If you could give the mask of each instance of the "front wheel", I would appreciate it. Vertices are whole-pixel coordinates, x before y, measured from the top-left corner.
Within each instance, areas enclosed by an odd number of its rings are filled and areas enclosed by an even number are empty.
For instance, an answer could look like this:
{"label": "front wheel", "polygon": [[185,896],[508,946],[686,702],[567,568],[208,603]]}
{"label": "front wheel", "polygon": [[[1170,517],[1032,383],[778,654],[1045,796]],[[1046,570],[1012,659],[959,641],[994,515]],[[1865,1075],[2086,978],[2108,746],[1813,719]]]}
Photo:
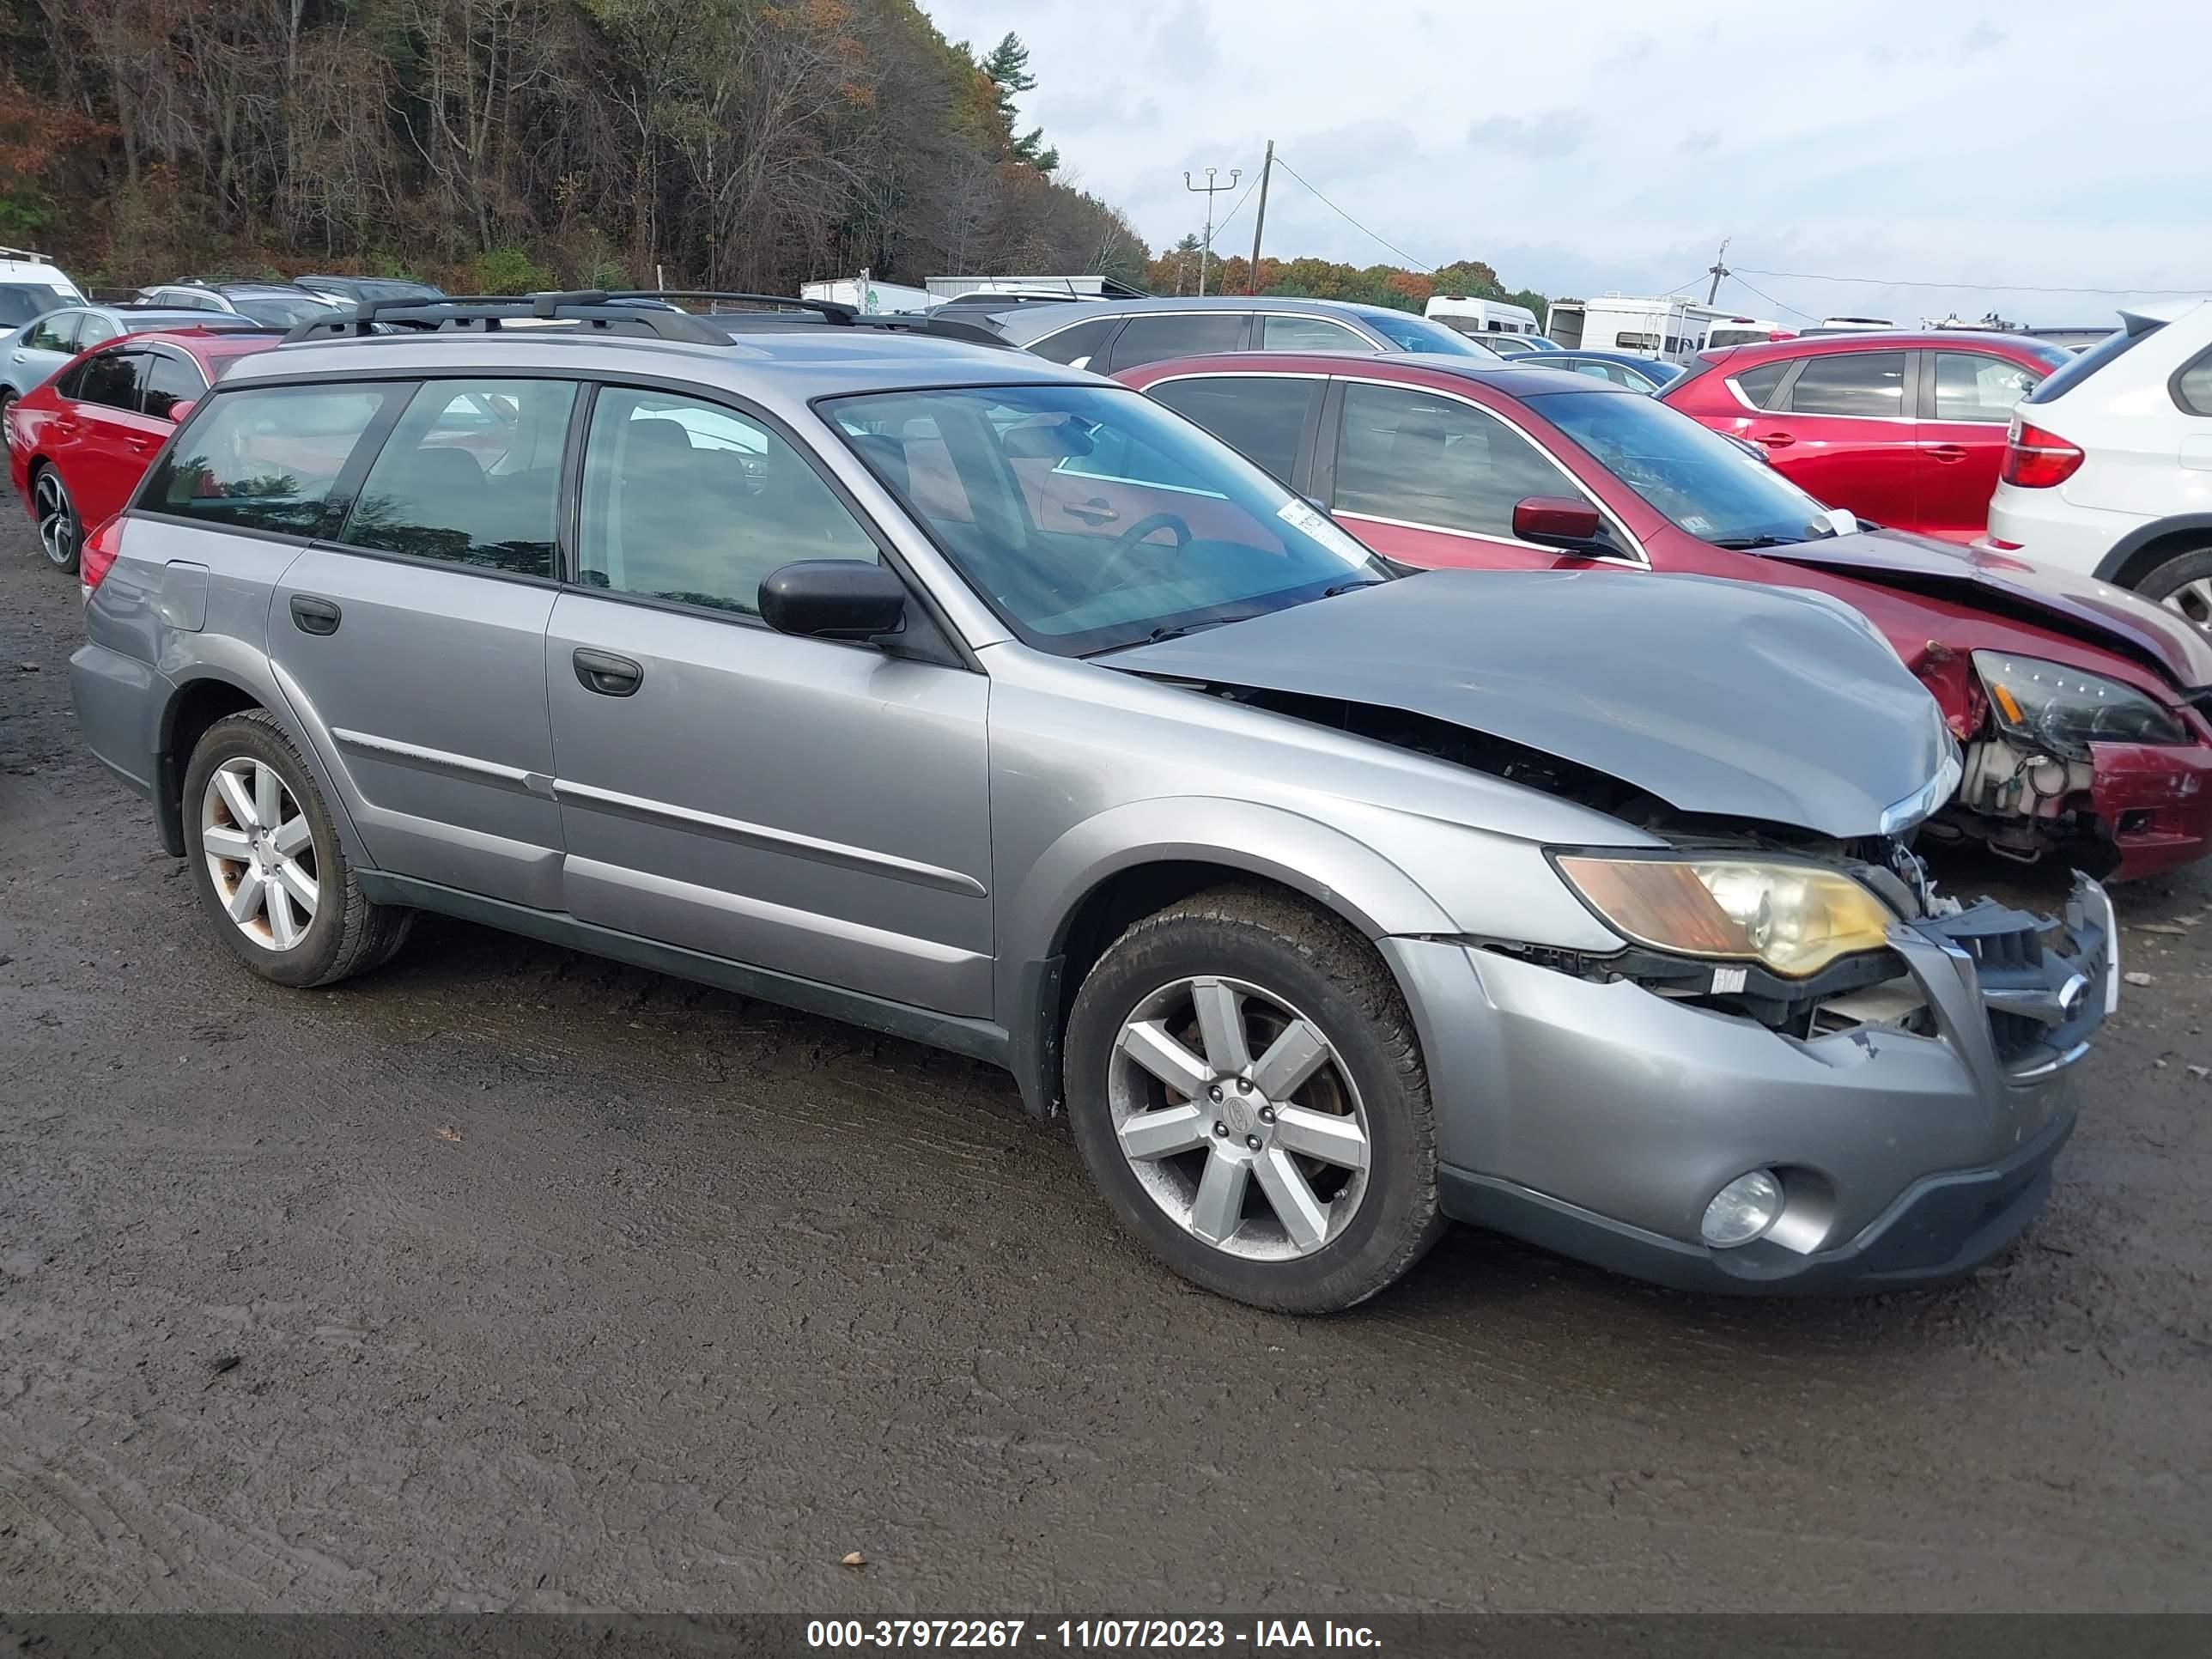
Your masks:
{"label": "front wheel", "polygon": [[2191,549],[2168,558],[2148,573],[2136,586],[2140,596],[2175,610],[2201,625],[2212,626],[2212,547]]}
{"label": "front wheel", "polygon": [[295,745],[272,716],[257,708],[223,719],[209,728],[193,751],[183,788],[186,857],[203,906],[224,943],[258,974],[277,983],[301,988],[326,985],[380,965],[404,944],[414,912],[371,902],[362,894],[320,793]]}
{"label": "front wheel", "polygon": [[1271,890],[1225,888],[1202,894],[1133,924],[1091,969],[1074,1002],[1066,1043],[1066,1088],[1074,1134],[1093,1177],[1121,1221],[1185,1278],[1227,1297],[1278,1311],[1318,1314],[1347,1308],[1388,1287],[1410,1268],[1440,1236],[1433,1115],[1419,1042],[1399,988],[1364,939],[1336,919]]}

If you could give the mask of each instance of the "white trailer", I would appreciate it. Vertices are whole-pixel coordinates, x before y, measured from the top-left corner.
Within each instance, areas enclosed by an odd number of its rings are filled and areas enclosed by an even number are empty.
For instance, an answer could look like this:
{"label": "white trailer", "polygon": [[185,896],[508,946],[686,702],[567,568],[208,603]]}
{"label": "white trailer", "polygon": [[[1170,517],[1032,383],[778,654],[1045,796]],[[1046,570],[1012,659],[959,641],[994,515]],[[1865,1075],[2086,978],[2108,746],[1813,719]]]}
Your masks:
{"label": "white trailer", "polygon": [[1638,297],[1613,294],[1589,299],[1564,299],[1552,302],[1547,319],[1547,335],[1562,347],[1626,351],[1686,365],[1704,348],[1712,325],[1735,317],[1734,312],[1675,296]]}
{"label": "white trailer", "polygon": [[1439,295],[1427,300],[1423,315],[1462,333],[1479,336],[1486,332],[1540,334],[1540,324],[1532,310],[1510,303],[1472,296]]}
{"label": "white trailer", "polygon": [[928,312],[942,301],[926,289],[877,281],[865,270],[855,278],[803,283],[799,297],[850,306],[866,314],[900,314]]}

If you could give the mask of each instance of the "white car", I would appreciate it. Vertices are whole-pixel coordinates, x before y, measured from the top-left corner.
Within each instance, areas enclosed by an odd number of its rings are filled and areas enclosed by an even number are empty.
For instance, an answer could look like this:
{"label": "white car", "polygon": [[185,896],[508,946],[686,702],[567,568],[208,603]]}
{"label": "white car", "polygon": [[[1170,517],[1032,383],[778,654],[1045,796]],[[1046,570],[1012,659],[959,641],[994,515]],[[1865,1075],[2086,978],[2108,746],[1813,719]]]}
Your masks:
{"label": "white car", "polygon": [[0,331],[11,330],[64,306],[82,306],[86,300],[76,284],[59,269],[40,254],[27,250],[0,246]]}
{"label": "white car", "polygon": [[2014,409],[2006,453],[1988,518],[1989,544],[2045,563],[2083,571],[2176,608],[2199,623],[2212,623],[2212,299],[2158,304],[2122,313],[2124,327],[2046,378]]}

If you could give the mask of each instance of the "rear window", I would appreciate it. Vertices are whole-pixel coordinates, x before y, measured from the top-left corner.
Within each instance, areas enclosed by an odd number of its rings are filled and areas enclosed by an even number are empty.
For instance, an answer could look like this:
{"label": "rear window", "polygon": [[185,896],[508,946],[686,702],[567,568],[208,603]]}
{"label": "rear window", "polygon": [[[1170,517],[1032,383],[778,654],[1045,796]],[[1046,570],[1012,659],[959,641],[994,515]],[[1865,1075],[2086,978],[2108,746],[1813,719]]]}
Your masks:
{"label": "rear window", "polygon": [[198,409],[148,479],[136,502],[138,507],[185,518],[273,532],[316,536],[328,530],[331,491],[367,432],[392,398],[405,396],[410,386],[360,386],[263,388],[214,396]]}
{"label": "rear window", "polygon": [[2095,374],[2163,327],[2164,323],[2153,321],[2138,331],[2131,328],[2118,331],[2062,365],[2021,401],[2029,406],[2047,404]]}
{"label": "rear window", "polygon": [[78,302],[78,295],[42,284],[0,282],[0,328],[11,329],[55,309]]}

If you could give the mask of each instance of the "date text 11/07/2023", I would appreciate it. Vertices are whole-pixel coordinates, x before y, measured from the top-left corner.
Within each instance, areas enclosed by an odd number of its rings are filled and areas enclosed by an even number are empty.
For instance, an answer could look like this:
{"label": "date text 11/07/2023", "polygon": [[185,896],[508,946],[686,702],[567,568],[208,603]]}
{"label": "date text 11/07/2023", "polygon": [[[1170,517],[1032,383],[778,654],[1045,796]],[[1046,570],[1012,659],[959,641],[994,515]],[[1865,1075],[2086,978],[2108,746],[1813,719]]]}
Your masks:
{"label": "date text 11/07/2023", "polygon": [[1295,1649],[1376,1649],[1382,1644],[1370,1626],[1326,1620],[1270,1619],[1234,1623],[1221,1620],[1115,1619],[1048,1620],[1012,1619],[902,1619],[811,1620],[805,1627],[806,1645],[817,1649],[918,1648],[1005,1650],[1041,1644],[1062,1650]]}

